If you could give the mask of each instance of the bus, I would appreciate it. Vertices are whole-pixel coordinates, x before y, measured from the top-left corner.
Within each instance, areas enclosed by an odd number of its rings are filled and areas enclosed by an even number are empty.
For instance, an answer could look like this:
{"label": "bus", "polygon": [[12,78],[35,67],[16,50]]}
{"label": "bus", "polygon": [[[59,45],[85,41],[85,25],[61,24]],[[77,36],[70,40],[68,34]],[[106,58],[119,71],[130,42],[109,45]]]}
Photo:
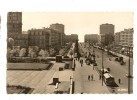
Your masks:
{"label": "bus", "polygon": [[115,81],[114,77],[110,74],[108,73],[104,73],[106,74],[103,74],[104,78],[104,81],[107,86],[112,86],[115,82]]}

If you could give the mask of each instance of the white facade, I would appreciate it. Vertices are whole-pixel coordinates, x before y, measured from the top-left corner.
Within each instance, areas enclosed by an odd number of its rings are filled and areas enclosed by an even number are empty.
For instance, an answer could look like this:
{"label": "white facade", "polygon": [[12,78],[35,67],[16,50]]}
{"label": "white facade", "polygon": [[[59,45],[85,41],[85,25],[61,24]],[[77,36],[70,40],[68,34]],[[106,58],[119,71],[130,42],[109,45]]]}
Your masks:
{"label": "white facade", "polygon": [[119,32],[115,33],[115,44],[123,46],[133,46],[133,28],[129,28],[131,29],[124,29],[124,31]]}

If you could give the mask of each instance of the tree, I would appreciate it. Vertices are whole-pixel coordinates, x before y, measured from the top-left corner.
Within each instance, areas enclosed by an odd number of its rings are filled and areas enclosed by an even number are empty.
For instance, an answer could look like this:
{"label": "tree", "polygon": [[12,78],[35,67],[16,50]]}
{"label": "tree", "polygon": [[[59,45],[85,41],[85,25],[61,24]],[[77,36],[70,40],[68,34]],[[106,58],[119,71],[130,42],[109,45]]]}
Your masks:
{"label": "tree", "polygon": [[36,52],[32,49],[34,48],[30,48],[30,46],[28,52],[29,50],[28,55],[29,56],[33,58],[36,57]]}
{"label": "tree", "polygon": [[50,48],[49,51],[50,56],[55,56],[56,51],[55,50],[54,48]]}
{"label": "tree", "polygon": [[26,53],[26,48],[22,48],[19,53],[19,57],[24,57]]}
{"label": "tree", "polygon": [[111,45],[114,40],[114,36],[110,34],[106,34],[105,37],[104,45],[107,46],[108,46],[110,43]]}
{"label": "tree", "polygon": [[45,51],[42,49],[41,49],[38,54],[42,57],[44,57]]}
{"label": "tree", "polygon": [[7,46],[11,48],[11,50],[14,45],[14,39],[12,38],[8,38],[8,42]]}
{"label": "tree", "polygon": [[76,40],[75,45],[74,52],[78,58],[81,56],[79,51],[78,40]]}
{"label": "tree", "polygon": [[69,53],[71,56],[72,59],[73,52],[71,49]]}

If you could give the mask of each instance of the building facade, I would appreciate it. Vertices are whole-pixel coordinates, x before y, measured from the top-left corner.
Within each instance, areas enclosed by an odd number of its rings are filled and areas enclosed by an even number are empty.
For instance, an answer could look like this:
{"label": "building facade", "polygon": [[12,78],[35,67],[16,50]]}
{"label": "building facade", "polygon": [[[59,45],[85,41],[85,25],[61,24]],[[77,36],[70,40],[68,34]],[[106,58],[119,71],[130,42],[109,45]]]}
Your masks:
{"label": "building facade", "polygon": [[122,32],[116,32],[115,35],[115,40],[114,38],[115,42],[115,45],[120,45],[120,33]]}
{"label": "building facade", "polygon": [[[12,39],[14,42],[13,46],[17,46],[29,48],[27,47],[32,46],[37,46],[42,49],[47,49],[51,47],[55,47],[59,48],[65,44],[64,39],[65,35],[64,30],[64,25],[62,24],[58,24],[58,23],[50,25],[50,28],[36,29],[31,29],[26,32],[27,31],[23,31],[22,33],[22,12],[9,12],[7,16],[7,33],[8,39]],[[8,42],[7,42],[9,47],[10,43]],[[11,45],[10,48],[12,47]]]}
{"label": "building facade", "polygon": [[22,12],[8,12],[7,19],[7,31],[8,35],[11,34],[21,34],[22,32]]}
{"label": "building facade", "polygon": [[52,29],[48,29],[49,35],[49,43],[50,47],[61,47],[62,45],[62,39],[61,36],[63,34],[58,31]]}
{"label": "building facade", "polygon": [[92,44],[94,44],[98,43],[99,39],[99,38],[98,34],[85,34],[84,38],[84,42],[88,42]]}
{"label": "building facade", "polygon": [[14,42],[14,46],[16,46],[27,47],[28,45],[28,35],[26,34],[22,34],[22,12],[8,12],[7,17],[7,36],[8,38],[12,38]]}
{"label": "building facade", "polygon": [[78,41],[78,35],[76,34],[73,34],[69,35],[65,35],[65,43],[74,42],[72,43],[76,42],[77,39]]}
{"label": "building facade", "polygon": [[29,41],[28,39],[29,46],[37,46],[43,49],[47,49],[51,47],[53,48],[57,48],[55,47],[60,48],[61,46],[61,33],[55,30],[48,28],[44,28],[42,29],[32,29],[28,31],[29,37]]}
{"label": "building facade", "polygon": [[64,27],[66,27],[62,24],[56,23],[55,24],[51,24],[50,27],[50,29],[52,29],[59,32],[60,34],[61,32],[60,36],[61,42],[61,46],[65,45],[65,43],[64,36],[65,38]]}
{"label": "building facade", "polygon": [[126,46],[124,47],[129,46],[133,47],[133,32],[134,32],[133,28],[128,28],[130,29],[124,29],[123,31],[115,33],[115,44],[117,45]]}
{"label": "building facade", "polygon": [[28,30],[28,37],[29,35],[28,41],[28,45],[31,46],[37,46],[42,49],[47,49],[49,46],[49,33],[43,29],[30,29],[32,30]]}
{"label": "building facade", "polygon": [[100,32],[101,42],[102,44],[107,46],[107,45],[111,44],[114,40],[114,25],[113,24],[109,24],[108,23],[100,25]]}
{"label": "building facade", "polygon": [[12,35],[12,37],[14,40],[14,46],[20,46],[22,48],[27,48],[28,46],[28,34],[21,34],[17,35]]}
{"label": "building facade", "polygon": [[60,32],[60,33],[64,33],[64,25],[63,24],[55,23],[57,24],[52,24],[51,23],[50,28]]}

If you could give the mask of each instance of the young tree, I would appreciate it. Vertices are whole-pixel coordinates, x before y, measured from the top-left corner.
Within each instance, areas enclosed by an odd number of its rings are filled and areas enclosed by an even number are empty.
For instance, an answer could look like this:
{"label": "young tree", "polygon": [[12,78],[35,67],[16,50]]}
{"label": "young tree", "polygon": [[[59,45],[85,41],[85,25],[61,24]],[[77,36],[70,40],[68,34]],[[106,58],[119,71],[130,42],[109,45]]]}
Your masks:
{"label": "young tree", "polygon": [[41,49],[38,54],[40,55],[38,56],[44,57],[45,55],[45,51],[42,49]]}
{"label": "young tree", "polygon": [[72,59],[73,52],[71,49],[69,53],[71,56]]}
{"label": "young tree", "polygon": [[19,57],[24,57],[26,53],[26,48],[22,48],[19,53]]}

